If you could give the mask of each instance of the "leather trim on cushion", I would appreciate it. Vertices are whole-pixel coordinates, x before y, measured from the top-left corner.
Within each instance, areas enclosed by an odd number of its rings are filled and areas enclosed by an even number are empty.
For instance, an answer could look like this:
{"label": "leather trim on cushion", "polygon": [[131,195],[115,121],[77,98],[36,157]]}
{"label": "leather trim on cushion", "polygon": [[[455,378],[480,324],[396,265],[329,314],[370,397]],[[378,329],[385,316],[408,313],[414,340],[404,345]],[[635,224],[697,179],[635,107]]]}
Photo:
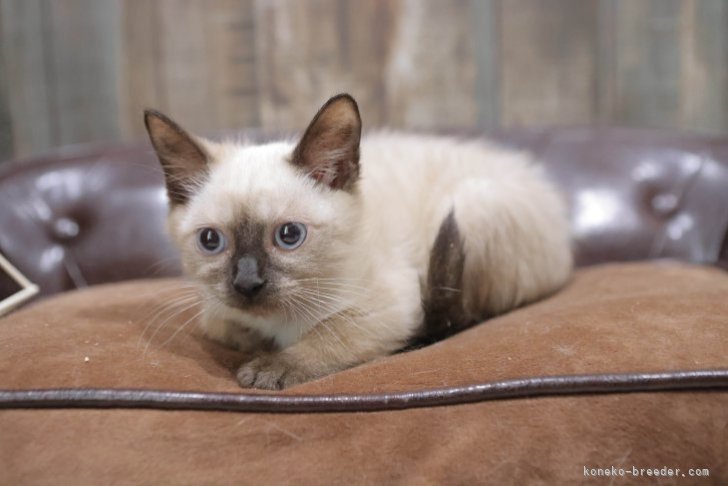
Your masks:
{"label": "leather trim on cushion", "polygon": [[80,389],[0,390],[0,409],[43,408],[148,408],[152,409],[281,413],[320,413],[400,410],[414,408],[456,405],[492,400],[543,397],[543,396],[665,391],[728,390],[728,369],[722,370],[700,370],[684,372],[582,375],[526,378],[473,385],[408,392],[364,395],[342,394],[288,396],[276,394],[214,393],[153,390]]}

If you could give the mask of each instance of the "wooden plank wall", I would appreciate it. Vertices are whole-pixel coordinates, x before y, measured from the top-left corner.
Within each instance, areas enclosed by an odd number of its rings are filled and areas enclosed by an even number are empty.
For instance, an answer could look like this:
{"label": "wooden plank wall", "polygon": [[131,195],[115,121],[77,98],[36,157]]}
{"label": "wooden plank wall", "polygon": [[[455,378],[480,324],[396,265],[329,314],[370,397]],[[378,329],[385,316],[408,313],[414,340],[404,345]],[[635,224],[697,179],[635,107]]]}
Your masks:
{"label": "wooden plank wall", "polygon": [[286,130],[302,128],[329,95],[345,90],[358,97],[366,125],[408,128],[483,128],[553,124],[604,124],[685,129],[711,133],[728,133],[728,1],[714,0],[155,0],[0,0],[0,159],[41,153],[57,146],[82,142],[138,139],[143,136],[141,109],[152,106],[166,112],[191,129],[202,133],[232,128],[257,127]]}
{"label": "wooden plank wall", "polygon": [[[4,58],[0,53],[0,161],[10,157],[14,154],[13,147],[12,132],[8,95],[7,84],[7,73],[5,67]],[[0,9],[0,27],[2,24],[3,13]]]}

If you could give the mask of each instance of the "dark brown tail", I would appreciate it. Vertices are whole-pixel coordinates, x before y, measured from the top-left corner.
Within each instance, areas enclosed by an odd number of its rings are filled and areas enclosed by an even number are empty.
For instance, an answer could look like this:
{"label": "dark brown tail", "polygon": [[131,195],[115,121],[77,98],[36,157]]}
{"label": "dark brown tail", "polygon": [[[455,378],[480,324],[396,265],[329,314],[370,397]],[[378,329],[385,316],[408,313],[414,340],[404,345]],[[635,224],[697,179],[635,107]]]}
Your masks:
{"label": "dark brown tail", "polygon": [[475,322],[467,317],[463,304],[462,284],[465,259],[464,244],[452,209],[441,225],[430,254],[426,287],[423,291],[423,298],[424,320],[420,332],[416,337],[413,345],[426,345],[445,338],[470,326]]}

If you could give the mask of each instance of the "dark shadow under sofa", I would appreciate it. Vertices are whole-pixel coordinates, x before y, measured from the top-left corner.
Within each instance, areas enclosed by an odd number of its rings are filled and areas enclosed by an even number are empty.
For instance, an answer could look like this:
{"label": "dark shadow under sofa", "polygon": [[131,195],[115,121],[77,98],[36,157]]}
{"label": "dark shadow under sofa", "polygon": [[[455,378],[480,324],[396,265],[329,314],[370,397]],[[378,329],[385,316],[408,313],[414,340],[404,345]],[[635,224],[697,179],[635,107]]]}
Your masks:
{"label": "dark shadow under sofa", "polygon": [[[553,484],[589,482],[595,474],[603,481],[644,482],[724,484],[728,481],[728,245],[728,140],[656,131],[596,128],[510,130],[492,135],[505,144],[533,152],[569,197],[578,268],[567,288],[552,297],[491,320],[435,345],[399,354],[277,393],[239,389],[234,377],[238,354],[203,339],[194,325],[195,310],[165,306],[184,292],[175,253],[163,233],[166,203],[160,170],[149,145],[72,147],[35,160],[0,163],[0,251],[41,289],[42,298],[0,320],[0,482],[7,484],[191,483],[195,484],[362,483]],[[0,296],[13,291],[0,280]]]}

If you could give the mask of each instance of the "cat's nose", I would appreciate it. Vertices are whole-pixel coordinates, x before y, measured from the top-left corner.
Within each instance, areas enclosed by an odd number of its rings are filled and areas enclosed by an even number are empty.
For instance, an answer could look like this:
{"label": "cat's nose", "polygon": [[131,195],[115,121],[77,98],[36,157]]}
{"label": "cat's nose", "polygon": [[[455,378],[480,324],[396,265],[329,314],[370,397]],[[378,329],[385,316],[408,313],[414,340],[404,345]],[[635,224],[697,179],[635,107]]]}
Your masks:
{"label": "cat's nose", "polygon": [[237,277],[233,283],[233,286],[237,292],[249,298],[253,297],[259,293],[265,285],[266,281],[259,278],[255,279],[239,279]]}
{"label": "cat's nose", "polygon": [[243,257],[238,262],[232,285],[235,290],[246,297],[251,298],[258,294],[266,284],[266,280],[261,277],[256,259],[251,257]]}

